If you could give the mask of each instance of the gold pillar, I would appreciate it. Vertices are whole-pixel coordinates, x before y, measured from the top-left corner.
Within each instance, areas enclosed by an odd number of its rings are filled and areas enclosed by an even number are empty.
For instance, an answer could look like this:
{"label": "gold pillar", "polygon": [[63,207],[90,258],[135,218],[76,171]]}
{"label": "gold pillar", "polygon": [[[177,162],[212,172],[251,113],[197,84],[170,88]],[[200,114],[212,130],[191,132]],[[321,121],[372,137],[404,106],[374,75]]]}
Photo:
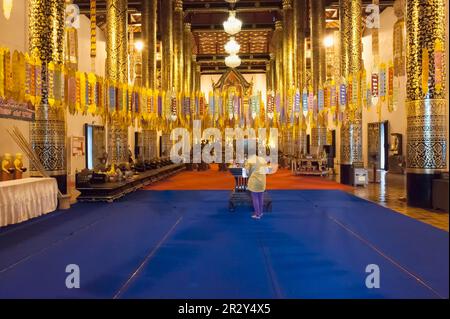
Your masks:
{"label": "gold pillar", "polygon": [[[107,33],[106,42],[106,76],[108,80],[115,82],[128,84],[128,0],[106,0],[106,7]],[[108,125],[108,151],[111,163],[117,163],[128,162],[128,127],[116,116]]]}
{"label": "gold pillar", "polygon": [[197,56],[194,54],[192,54],[191,57],[191,88],[190,90],[192,94],[195,94],[198,90],[196,78],[197,72],[196,74],[197,64]]}
{"label": "gold pillar", "polygon": [[447,116],[446,69],[446,1],[442,0],[407,0],[406,20],[407,40],[406,64],[407,80],[406,90],[407,130],[407,198],[410,205],[422,207],[431,207],[431,197],[432,181],[439,172],[447,169]]}
{"label": "gold pillar", "polygon": [[184,82],[184,93],[186,97],[190,97],[192,88],[192,40],[191,23],[185,23],[184,26],[184,78],[182,79]]}
{"label": "gold pillar", "polygon": [[160,2],[161,4],[161,11],[159,16],[161,21],[162,54],[161,71],[161,89],[166,92],[172,89],[173,85],[173,64],[174,60],[173,47],[173,2],[170,0],[164,0]]}
{"label": "gold pillar", "polygon": [[276,21],[275,26],[275,31],[273,36],[276,41],[276,52],[275,56],[276,62],[276,86],[275,88],[277,92],[281,97],[281,102],[284,106],[283,100],[284,100],[284,71],[283,65],[284,67],[283,58],[283,25],[282,21]]}
{"label": "gold pillar", "polygon": [[305,49],[305,38],[306,20],[307,16],[306,11],[306,0],[298,0],[294,2],[294,13],[296,29],[295,35],[296,37],[296,65],[296,86],[302,91],[306,84]]}
{"label": "gold pillar", "polygon": [[272,71],[271,60],[270,60],[266,62],[266,91],[268,92],[272,90],[272,79],[271,75]]}
{"label": "gold pillar", "polygon": [[[323,0],[309,0],[310,14],[311,46],[311,63],[312,85],[314,94],[318,99],[319,90],[326,80],[326,53],[324,43],[323,44],[325,33],[325,9]],[[311,137],[311,146],[318,148],[317,152],[321,152],[323,147],[326,143],[326,137],[327,131],[325,127],[323,127],[323,122],[321,119],[317,119],[317,126],[312,128]]]}
{"label": "gold pillar", "polygon": [[283,0],[282,4],[283,6],[283,58],[284,80],[284,99],[287,99],[289,90],[293,88],[295,84],[294,79],[294,61],[295,57],[294,46],[294,30],[293,11],[292,0]]}
{"label": "gold pillar", "polygon": [[109,80],[126,83],[128,82],[128,20],[127,14],[128,0],[106,0],[106,7],[107,30],[106,35],[106,50],[107,54],[106,61],[106,75]]}
{"label": "gold pillar", "polygon": [[[346,79],[350,76],[356,75],[361,70],[362,60],[362,0],[340,0],[340,29],[341,59],[340,68],[342,77]],[[351,181],[351,164],[358,162],[362,162],[362,116],[361,101],[358,101],[356,105],[348,105],[346,110],[341,128],[341,182],[348,185]]]}
{"label": "gold pillar", "polygon": [[158,0],[149,0],[143,1],[142,10],[142,38],[144,45],[142,53],[142,82],[144,86],[154,89],[156,88],[157,78],[157,14]]}
{"label": "gold pillar", "polygon": [[324,41],[325,33],[325,9],[324,5],[323,0],[310,0],[310,7],[311,17],[310,21],[311,37],[312,57],[311,61],[312,69],[312,84],[315,96],[318,94],[319,88],[323,84],[326,79],[326,61]]}
{"label": "gold pillar", "polygon": [[182,93],[183,89],[184,71],[184,65],[183,61],[184,57],[183,50],[184,52],[183,36],[184,38],[183,7],[183,0],[174,0],[173,26],[174,38],[174,49],[173,53],[174,59],[174,64],[173,75],[174,77],[173,86],[177,94]]}
{"label": "gold pillar", "polygon": [[276,64],[275,55],[276,54],[272,53],[270,55],[270,73],[269,73],[271,85],[271,91],[274,92],[276,87]]}
{"label": "gold pillar", "polygon": [[57,179],[59,188],[62,193],[67,193],[66,141],[66,122],[64,109],[60,108],[50,108],[48,101],[48,79],[47,64],[52,61],[58,64],[64,64],[64,51],[65,5],[64,1],[52,0],[31,0],[29,4],[29,51],[38,56],[42,62],[42,68],[41,77],[42,89],[41,94],[42,98],[41,103],[36,109],[35,118],[31,126],[31,140],[32,146],[49,175],[53,176]]}

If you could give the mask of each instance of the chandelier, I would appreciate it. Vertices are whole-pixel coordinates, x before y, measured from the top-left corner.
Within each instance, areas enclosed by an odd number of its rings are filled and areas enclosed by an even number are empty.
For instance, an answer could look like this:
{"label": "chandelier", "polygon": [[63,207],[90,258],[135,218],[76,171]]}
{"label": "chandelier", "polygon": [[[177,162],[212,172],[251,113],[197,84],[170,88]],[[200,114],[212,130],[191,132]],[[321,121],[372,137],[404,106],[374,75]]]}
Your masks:
{"label": "chandelier", "polygon": [[231,37],[224,47],[225,48],[225,52],[230,55],[234,55],[238,54],[240,50],[240,46],[233,36]]}
{"label": "chandelier", "polygon": [[3,11],[4,17],[8,20],[10,19],[11,13],[13,6],[13,0],[3,0]]}
{"label": "chandelier", "polygon": [[242,27],[242,21],[236,18],[236,14],[234,11],[230,11],[230,14],[228,20],[223,23],[224,29],[226,33],[232,36],[235,35],[241,31]]}
{"label": "chandelier", "polygon": [[240,66],[241,64],[241,59],[235,54],[233,54],[225,58],[225,62],[226,66],[230,67],[231,68],[236,68]]}

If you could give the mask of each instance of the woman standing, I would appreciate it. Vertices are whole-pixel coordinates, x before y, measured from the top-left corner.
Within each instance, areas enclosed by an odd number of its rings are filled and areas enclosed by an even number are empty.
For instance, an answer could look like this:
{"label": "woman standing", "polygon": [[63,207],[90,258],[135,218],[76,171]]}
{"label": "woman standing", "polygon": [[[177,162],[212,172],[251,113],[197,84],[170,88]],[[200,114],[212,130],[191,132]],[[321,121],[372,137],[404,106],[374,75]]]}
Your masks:
{"label": "woman standing", "polygon": [[249,178],[248,183],[248,189],[251,193],[252,200],[255,211],[251,218],[257,219],[261,219],[263,213],[264,193],[266,189],[266,184],[267,164],[266,160],[262,157],[255,155],[251,155],[248,159],[245,164],[245,168],[248,173]]}

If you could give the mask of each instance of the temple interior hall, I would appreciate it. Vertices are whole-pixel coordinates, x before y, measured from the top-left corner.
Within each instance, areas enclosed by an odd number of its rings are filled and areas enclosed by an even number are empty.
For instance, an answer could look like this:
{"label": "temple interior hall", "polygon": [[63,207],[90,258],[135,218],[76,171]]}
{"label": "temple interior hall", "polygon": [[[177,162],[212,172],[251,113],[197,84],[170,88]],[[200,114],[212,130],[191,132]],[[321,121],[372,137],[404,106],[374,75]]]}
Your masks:
{"label": "temple interior hall", "polygon": [[0,299],[449,299],[449,195],[448,0],[0,0]]}

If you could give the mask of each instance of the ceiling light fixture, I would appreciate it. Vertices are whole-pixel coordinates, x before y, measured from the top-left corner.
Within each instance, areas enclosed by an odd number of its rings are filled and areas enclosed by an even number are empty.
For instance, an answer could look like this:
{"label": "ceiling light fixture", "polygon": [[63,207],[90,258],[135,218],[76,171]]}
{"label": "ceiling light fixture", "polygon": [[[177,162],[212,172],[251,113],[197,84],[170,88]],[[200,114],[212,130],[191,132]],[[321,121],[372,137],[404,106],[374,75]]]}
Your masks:
{"label": "ceiling light fixture", "polygon": [[230,67],[231,68],[236,68],[240,66],[241,64],[241,60],[238,55],[233,54],[235,55],[231,55],[225,58],[225,62],[226,66]]}
{"label": "ceiling light fixture", "polygon": [[232,36],[235,35],[241,31],[242,27],[242,21],[236,18],[236,14],[235,11],[230,11],[230,14],[228,20],[223,23],[224,29],[226,33]]}
{"label": "ceiling light fixture", "polygon": [[3,9],[4,17],[8,20],[10,19],[12,8],[13,10],[13,0],[3,0]]}
{"label": "ceiling light fixture", "polygon": [[230,55],[234,55],[238,54],[240,50],[240,46],[233,36],[231,37],[229,41],[225,44],[224,49],[225,47],[225,52]]}

